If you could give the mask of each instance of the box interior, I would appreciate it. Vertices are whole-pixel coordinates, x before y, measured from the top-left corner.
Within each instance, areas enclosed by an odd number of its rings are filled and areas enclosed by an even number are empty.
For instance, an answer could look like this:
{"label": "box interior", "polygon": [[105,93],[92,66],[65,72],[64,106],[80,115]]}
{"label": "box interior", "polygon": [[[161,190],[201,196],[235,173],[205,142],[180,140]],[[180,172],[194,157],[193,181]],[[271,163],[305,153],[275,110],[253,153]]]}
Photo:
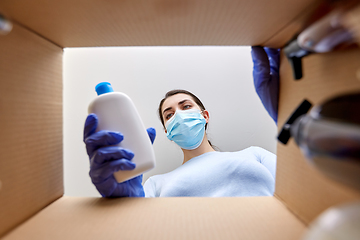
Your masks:
{"label": "box interior", "polygon": [[0,51],[2,56],[0,60],[0,107],[1,111],[0,124],[1,128],[0,145],[2,146],[0,166],[0,179],[1,183],[0,196],[0,235],[32,216],[50,203],[63,195],[62,110],[62,49],[33,33],[15,24],[11,33],[6,36],[0,36]]}
{"label": "box interior", "polygon": [[[237,198],[114,199],[80,198],[63,197],[62,146],[62,47],[193,45],[257,45],[266,43],[270,46],[282,47],[292,35],[302,28],[312,11],[319,5],[320,1],[264,1],[215,1],[210,3],[204,0],[188,1],[95,1],[51,1],[37,0],[32,2],[3,0],[0,4],[0,11],[14,21],[14,28],[10,34],[0,37],[0,77],[0,98],[2,134],[0,140],[4,150],[1,154],[0,171],[0,237],[6,234],[6,239],[18,239],[24,236],[38,236],[38,239],[83,238],[133,236],[140,238],[185,238],[196,236],[200,238],[243,238],[296,239],[311,221],[328,207],[345,202],[360,199],[360,194],[325,177],[311,167],[292,141],[286,146],[278,144],[278,157],[275,197]],[[311,55],[303,59],[304,77],[301,81],[294,82],[289,62],[282,55],[278,127],[282,125],[297,105],[305,98],[316,104],[331,96],[360,89],[359,72],[359,47],[323,54]],[[353,27],[360,26],[356,13],[348,21]]]}

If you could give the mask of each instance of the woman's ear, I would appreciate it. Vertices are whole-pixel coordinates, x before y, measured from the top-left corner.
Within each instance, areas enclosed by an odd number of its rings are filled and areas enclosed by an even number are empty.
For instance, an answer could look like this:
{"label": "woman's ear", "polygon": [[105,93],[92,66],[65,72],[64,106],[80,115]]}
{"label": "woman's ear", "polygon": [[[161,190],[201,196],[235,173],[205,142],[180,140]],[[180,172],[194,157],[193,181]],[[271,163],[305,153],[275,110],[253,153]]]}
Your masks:
{"label": "woman's ear", "polygon": [[203,110],[202,113],[204,118],[205,118],[207,124],[209,121],[209,112],[207,110]]}

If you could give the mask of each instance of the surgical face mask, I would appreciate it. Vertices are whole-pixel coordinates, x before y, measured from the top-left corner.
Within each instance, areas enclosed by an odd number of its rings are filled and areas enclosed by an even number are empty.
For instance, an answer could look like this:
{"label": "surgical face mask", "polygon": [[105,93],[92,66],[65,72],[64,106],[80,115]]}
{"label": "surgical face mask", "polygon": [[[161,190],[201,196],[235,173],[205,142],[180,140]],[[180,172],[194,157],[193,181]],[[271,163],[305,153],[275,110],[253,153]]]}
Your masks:
{"label": "surgical face mask", "polygon": [[192,109],[188,110],[177,110],[174,115],[167,122],[165,126],[167,131],[167,138],[172,141],[173,141],[182,148],[188,150],[192,150],[198,148],[201,144],[205,135],[205,128],[206,120],[201,114],[200,110],[196,109]]}

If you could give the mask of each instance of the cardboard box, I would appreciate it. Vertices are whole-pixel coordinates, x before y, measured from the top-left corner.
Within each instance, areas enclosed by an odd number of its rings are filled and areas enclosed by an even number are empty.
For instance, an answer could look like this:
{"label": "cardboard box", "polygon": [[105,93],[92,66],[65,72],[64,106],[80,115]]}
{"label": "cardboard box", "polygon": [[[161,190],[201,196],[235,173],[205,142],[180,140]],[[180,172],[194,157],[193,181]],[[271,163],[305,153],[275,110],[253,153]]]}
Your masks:
{"label": "cardboard box", "polygon": [[[67,47],[187,45],[264,45],[281,48],[298,31],[302,28],[313,12],[321,6],[322,2],[311,0],[237,1],[233,0],[219,1],[198,0],[188,1],[157,0],[125,1],[67,0],[57,1],[32,0],[2,0],[0,4],[0,12],[13,20],[14,28],[10,34],[0,37],[0,125],[1,129],[0,144],[2,149],[0,155],[0,235],[5,239],[230,239],[299,239],[311,221],[327,208],[341,203],[360,199],[360,193],[327,179],[308,164],[292,140],[287,146],[279,145],[277,151],[278,158],[275,197],[212,198],[197,198],[111,199],[63,197],[62,136],[62,48]],[[354,48],[323,54],[311,55],[303,59],[304,79],[294,82],[288,61],[282,55],[281,68],[281,81],[278,126],[282,125],[296,106],[305,98],[316,104],[328,97],[349,91],[360,90],[359,72],[360,48]],[[359,37],[359,15],[354,10],[346,20]]]}

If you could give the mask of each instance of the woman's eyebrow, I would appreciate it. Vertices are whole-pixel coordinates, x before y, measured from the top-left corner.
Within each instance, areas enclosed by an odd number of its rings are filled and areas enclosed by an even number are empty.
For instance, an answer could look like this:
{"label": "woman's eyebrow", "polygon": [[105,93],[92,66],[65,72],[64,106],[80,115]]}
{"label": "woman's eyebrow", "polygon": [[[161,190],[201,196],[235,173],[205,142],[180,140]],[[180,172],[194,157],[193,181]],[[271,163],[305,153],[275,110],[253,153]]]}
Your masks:
{"label": "woman's eyebrow", "polygon": [[[180,105],[181,105],[187,101],[192,101],[189,99],[185,99],[181,101],[177,104]],[[172,109],[172,107],[170,107],[166,108],[163,112],[163,114],[167,111]]]}
{"label": "woman's eyebrow", "polygon": [[190,101],[190,99],[185,99],[181,101],[177,104],[180,105],[181,105],[187,101]]}
{"label": "woman's eyebrow", "polygon": [[166,108],[163,112],[163,114],[167,111],[172,109],[172,107],[170,107]]}

